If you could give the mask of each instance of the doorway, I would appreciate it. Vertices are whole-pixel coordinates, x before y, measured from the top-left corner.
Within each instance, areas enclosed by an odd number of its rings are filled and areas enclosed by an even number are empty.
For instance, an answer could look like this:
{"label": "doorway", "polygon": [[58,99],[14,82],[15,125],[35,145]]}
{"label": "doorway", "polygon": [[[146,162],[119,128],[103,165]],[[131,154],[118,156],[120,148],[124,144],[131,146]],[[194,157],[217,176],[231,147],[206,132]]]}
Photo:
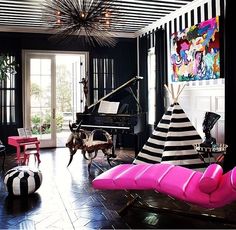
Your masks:
{"label": "doorway", "polygon": [[24,51],[25,69],[24,88],[25,86],[24,105],[24,127],[30,128],[33,136],[37,136],[40,141],[40,147],[65,147],[65,144],[70,133],[69,126],[69,122],[76,122],[76,112],[83,112],[85,103],[85,99],[83,93],[82,78],[87,78],[88,70],[87,64],[88,62],[88,55],[86,52],[72,53],[62,52],[64,53],[46,52]]}

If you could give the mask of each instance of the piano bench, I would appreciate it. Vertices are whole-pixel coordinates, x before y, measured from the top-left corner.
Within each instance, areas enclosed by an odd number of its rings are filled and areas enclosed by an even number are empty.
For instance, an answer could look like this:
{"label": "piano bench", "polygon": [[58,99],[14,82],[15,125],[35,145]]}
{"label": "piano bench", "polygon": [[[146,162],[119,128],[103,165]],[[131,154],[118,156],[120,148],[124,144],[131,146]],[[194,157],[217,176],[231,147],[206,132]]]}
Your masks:
{"label": "piano bench", "polygon": [[29,160],[31,155],[34,155],[35,164],[38,166],[40,163],[41,162],[39,152],[36,150],[28,150],[24,152],[24,159],[23,161],[25,165],[28,165],[29,164]]}

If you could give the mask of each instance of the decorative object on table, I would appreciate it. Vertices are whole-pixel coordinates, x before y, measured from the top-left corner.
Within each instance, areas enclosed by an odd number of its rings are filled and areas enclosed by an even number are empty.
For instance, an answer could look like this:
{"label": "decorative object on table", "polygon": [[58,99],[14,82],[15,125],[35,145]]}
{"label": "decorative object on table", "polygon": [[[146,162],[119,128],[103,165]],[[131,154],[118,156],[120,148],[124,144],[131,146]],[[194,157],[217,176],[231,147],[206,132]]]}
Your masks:
{"label": "decorative object on table", "polygon": [[[84,158],[89,161],[88,168],[89,172],[92,162],[93,159],[96,158],[98,151],[101,150],[107,158],[109,165],[111,165],[110,160],[111,157],[114,157],[111,150],[113,146],[112,138],[110,134],[104,130],[100,129],[96,129],[91,132],[90,132],[86,130],[80,129],[82,122],[82,120],[78,125],[76,124],[72,124],[72,126],[69,122],[69,127],[71,131],[71,133],[67,141],[66,146],[67,147],[69,148],[70,152],[70,158],[67,167],[71,164],[74,155],[77,151],[79,149],[81,150]],[[97,135],[99,139],[95,138]]]}
{"label": "decorative object on table", "polygon": [[84,35],[84,38],[86,42],[93,46],[97,44],[101,46],[113,46],[116,44],[116,40],[114,37],[114,33],[111,33],[110,30],[114,21],[118,19],[118,11],[117,7],[113,5],[111,0],[86,0],[88,1],[80,0],[45,0],[43,6],[44,16],[43,18],[49,27],[57,30],[56,37],[61,38],[67,38],[71,35],[80,36]]}
{"label": "decorative object on table", "polygon": [[4,80],[8,78],[7,77],[11,75],[16,74],[16,68],[18,65],[16,62],[14,57],[10,55],[6,54],[0,53],[0,80]]}
{"label": "decorative object on table", "polygon": [[203,147],[207,147],[211,148],[215,146],[213,145],[216,145],[216,139],[211,135],[211,131],[215,124],[217,122],[220,117],[220,115],[213,112],[206,112],[205,115],[204,120],[202,125],[203,127],[203,131],[205,135],[204,141],[202,142],[200,146]]}
{"label": "decorative object on table", "polygon": [[205,136],[201,144],[194,144],[195,151],[199,154],[199,158],[203,160],[204,162],[209,164],[213,163],[217,163],[222,164],[224,157],[226,153],[226,150],[228,146],[225,144],[217,144],[216,142],[216,138],[212,137],[211,132],[211,131],[215,124],[219,119],[220,115],[213,112],[206,112],[204,118],[203,123],[202,125]]}
{"label": "decorative object on table", "polygon": [[42,181],[42,175],[41,171],[37,168],[32,168],[28,166],[17,166],[7,171],[4,177],[4,182],[9,195],[17,195],[23,196],[28,195],[35,192],[41,185]]}
{"label": "decorative object on table", "polygon": [[[180,85],[174,91],[173,84],[170,89],[166,86],[171,96],[173,101],[162,118],[145,144],[134,161],[135,164],[146,163],[168,163],[182,166],[191,168],[197,170],[201,170],[207,166],[198,156],[194,148],[193,144],[200,144],[202,141],[202,139],[181,107],[178,102],[178,97],[179,97],[184,86],[180,87]],[[177,91],[176,96],[175,91]]]}

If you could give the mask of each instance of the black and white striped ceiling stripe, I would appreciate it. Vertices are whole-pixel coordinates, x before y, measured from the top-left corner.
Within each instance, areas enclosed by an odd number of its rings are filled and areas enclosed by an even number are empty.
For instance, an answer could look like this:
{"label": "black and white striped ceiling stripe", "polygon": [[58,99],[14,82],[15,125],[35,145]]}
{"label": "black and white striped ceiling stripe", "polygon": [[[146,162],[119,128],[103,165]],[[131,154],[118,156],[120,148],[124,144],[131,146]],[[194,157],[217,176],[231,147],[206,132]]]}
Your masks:
{"label": "black and white striped ceiling stripe", "polygon": [[[118,12],[114,11],[111,15],[112,22],[111,25],[111,30],[115,32],[126,33],[133,33],[135,38],[135,32],[136,32],[154,22],[174,12],[194,0],[114,0],[111,9],[118,9]],[[42,32],[42,28],[48,29],[42,19],[42,4],[43,0],[29,0],[25,1],[19,0],[5,0],[0,2],[0,26],[18,27],[40,27]],[[119,17],[116,15],[119,14]]]}
{"label": "black and white striped ceiling stripe", "polygon": [[[192,9],[188,9],[186,12],[182,11],[181,7],[185,7],[188,3],[192,4],[192,0],[154,0],[150,1],[138,0],[114,0],[113,4],[114,8],[119,8],[119,12],[114,12],[114,16],[111,16],[114,21],[111,29],[117,32],[144,34],[157,28],[162,27],[167,29],[169,36],[173,33],[187,27],[216,16],[217,15],[223,15],[225,0],[206,0],[199,1],[199,5],[197,5]],[[45,28],[45,25],[42,20],[42,0],[29,0],[25,1],[17,0],[5,0],[0,2],[0,26],[6,26],[37,27]],[[172,18],[164,23],[154,27],[149,25],[174,14],[179,11],[179,16]],[[117,20],[117,14],[119,14],[119,20]]]}
{"label": "black and white striped ceiling stripe", "polygon": [[[156,38],[152,38],[155,36],[154,30],[157,28],[165,28],[168,34],[167,39],[168,45],[172,34],[176,32],[194,25],[209,19],[213,17],[221,15],[224,18],[225,0],[210,0],[206,1],[203,1],[203,3],[195,8],[190,10],[186,12],[181,12],[181,9],[178,17],[173,18],[170,20],[156,27],[152,28],[151,29],[151,25],[149,31],[147,27],[147,31],[140,36],[142,36],[147,35],[149,32],[149,36],[150,40],[154,40]],[[154,44],[156,43],[150,42],[154,47]],[[153,46],[149,47],[150,48]]]}
{"label": "black and white striped ceiling stripe", "polygon": [[[166,30],[167,34],[167,47],[167,54],[169,57],[170,51],[170,43],[172,34],[183,29],[187,28],[196,24],[204,21],[216,16],[221,16],[220,21],[223,21],[226,1],[224,0],[204,0],[206,1],[201,1],[201,4],[196,6],[195,8],[189,9],[186,11],[182,11],[180,8],[180,11],[175,13],[179,15],[178,16],[166,21],[166,22],[162,24],[158,24],[158,26],[151,25],[137,33],[143,33],[139,36],[147,36],[149,40],[148,45],[149,43],[149,48],[154,47],[155,45],[155,30],[159,28],[163,28]],[[168,73],[170,73],[171,69],[170,62],[166,62],[168,63]],[[168,74],[169,77],[171,75],[169,74]],[[222,58],[221,61],[223,62]]]}

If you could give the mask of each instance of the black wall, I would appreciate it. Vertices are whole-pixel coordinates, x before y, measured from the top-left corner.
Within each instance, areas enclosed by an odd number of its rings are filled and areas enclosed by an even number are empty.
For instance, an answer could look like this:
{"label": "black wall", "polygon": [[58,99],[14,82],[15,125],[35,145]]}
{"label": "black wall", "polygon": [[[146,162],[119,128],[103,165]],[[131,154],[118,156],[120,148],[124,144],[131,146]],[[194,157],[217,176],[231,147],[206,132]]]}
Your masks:
{"label": "black wall", "polygon": [[224,55],[225,61],[225,143],[228,144],[228,148],[224,163],[224,167],[225,171],[232,169],[236,164],[236,143],[235,139],[236,127],[236,105],[235,101],[236,95],[236,67],[235,69],[236,60],[235,56],[236,52],[235,39],[235,35],[233,35],[233,30],[232,23],[235,19],[235,1],[231,0],[227,0],[226,5],[226,14],[224,27],[225,29],[225,57]]}
{"label": "black wall", "polygon": [[[89,62],[92,63],[93,58],[114,58],[115,79],[115,83],[116,87],[127,81],[131,78],[137,75],[136,67],[137,65],[137,61],[136,38],[118,38],[117,43],[115,47],[94,47],[90,46],[84,42],[84,40],[77,37],[72,37],[65,42],[60,41],[53,39],[50,35],[46,34],[42,34],[16,33],[0,33],[0,53],[6,52],[10,52],[15,54],[19,65],[17,72],[16,83],[16,90],[17,94],[16,101],[17,104],[16,109],[16,118],[17,116],[16,124],[10,125],[0,125],[0,138],[4,144],[7,144],[7,137],[11,135],[17,135],[17,128],[23,126],[22,107],[22,49],[37,50],[64,51],[85,51],[89,52]],[[91,65],[90,66],[90,78],[91,76]]]}

